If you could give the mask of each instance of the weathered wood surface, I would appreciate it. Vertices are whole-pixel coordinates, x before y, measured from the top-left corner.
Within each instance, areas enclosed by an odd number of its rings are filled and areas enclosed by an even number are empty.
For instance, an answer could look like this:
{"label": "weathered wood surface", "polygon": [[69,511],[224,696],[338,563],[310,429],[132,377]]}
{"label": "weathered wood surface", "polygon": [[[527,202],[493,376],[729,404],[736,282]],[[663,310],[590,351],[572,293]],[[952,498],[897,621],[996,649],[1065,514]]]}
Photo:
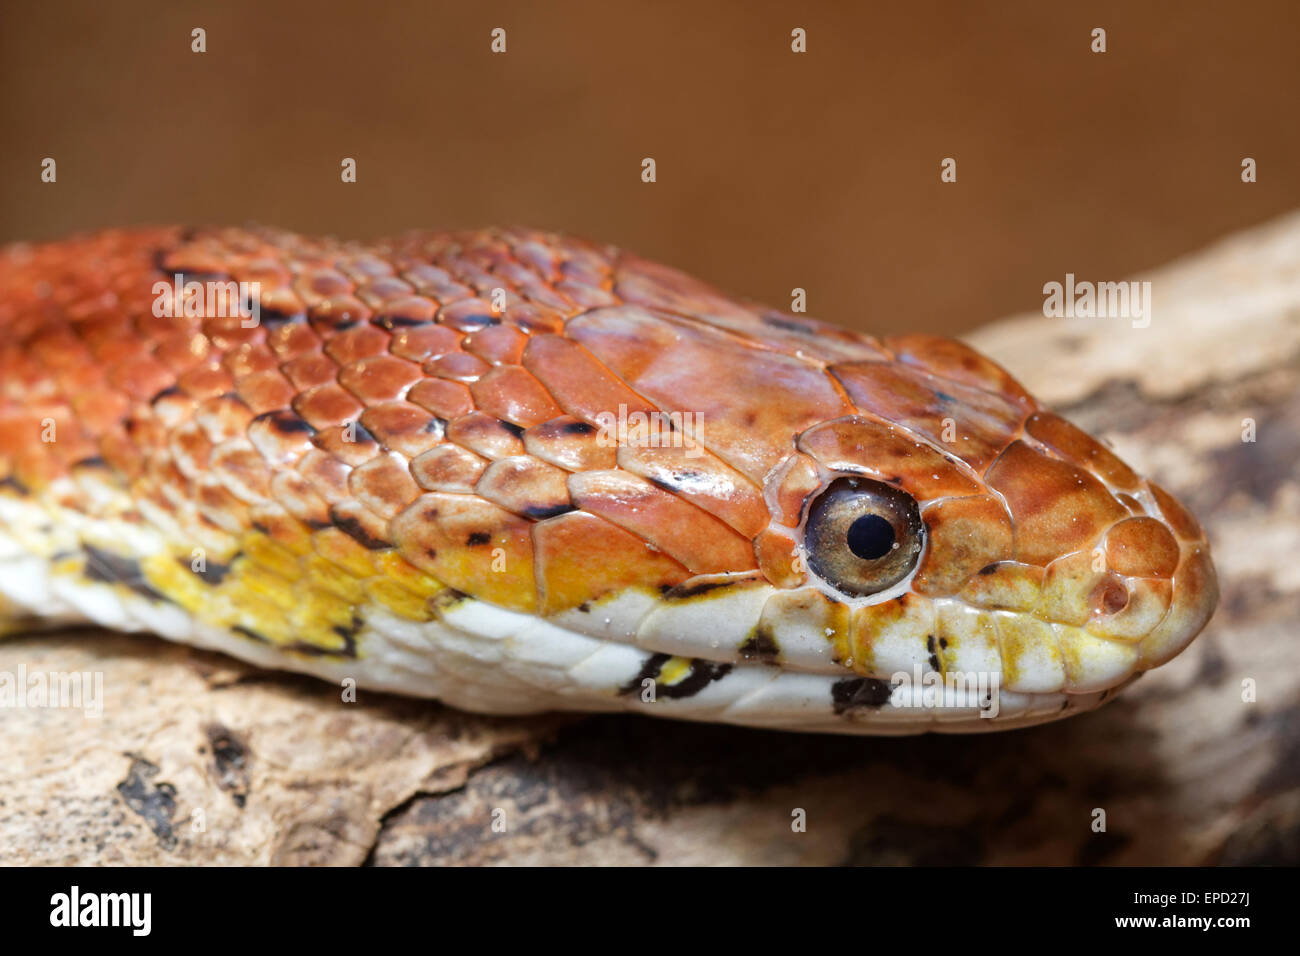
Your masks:
{"label": "weathered wood surface", "polygon": [[[1151,274],[1155,309],[1148,329],[1120,320],[1011,319],[970,338],[1002,361],[1045,401],[1111,442],[1128,460],[1179,494],[1208,525],[1224,592],[1219,612],[1194,647],[1096,713],[1035,729],[984,736],[865,739],[807,737],[625,717],[490,719],[374,694],[343,705],[334,687],[256,669],[150,638],[86,632],[0,640],[0,669],[95,670],[104,674],[105,710],[98,719],[67,710],[6,710],[0,779],[0,862],[13,863],[641,864],[930,863],[1300,863],[1300,265],[1300,215],[1294,215]],[[806,811],[806,833],[790,827],[794,810]],[[1243,419],[1254,420],[1257,440],[1243,443]],[[1097,808],[1106,811],[1106,832],[1091,829]],[[1243,681],[1255,682],[1256,700],[1243,701]]]}

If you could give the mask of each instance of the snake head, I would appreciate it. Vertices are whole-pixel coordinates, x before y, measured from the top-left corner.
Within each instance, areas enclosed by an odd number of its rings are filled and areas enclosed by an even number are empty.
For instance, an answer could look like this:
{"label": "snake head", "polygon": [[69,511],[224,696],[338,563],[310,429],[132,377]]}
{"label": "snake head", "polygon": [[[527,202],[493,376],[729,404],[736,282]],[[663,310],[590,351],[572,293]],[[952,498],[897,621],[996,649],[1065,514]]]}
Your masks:
{"label": "snake head", "polygon": [[[767,494],[775,519],[759,541],[760,564],[769,578],[789,589],[771,608],[768,628],[775,636],[809,628],[797,620],[816,612],[819,626],[834,636],[836,660],[865,678],[885,681],[894,673],[995,673],[1003,690],[1026,696],[1026,705],[1061,699],[1063,709],[1087,703],[1179,653],[1206,624],[1218,597],[1206,536],[1194,518],[1170,494],[1126,465],[1110,449],[1061,417],[1040,408],[1006,372],[960,343],[924,335],[887,341],[897,360],[843,363],[829,368],[858,412],[811,427],[798,436],[799,454],[774,475]],[[784,548],[798,557],[785,562]]]}
{"label": "snake head", "polygon": [[[694,664],[681,670],[702,716],[774,726],[893,733],[1019,726],[1089,709],[1141,672],[1175,656],[1207,622],[1218,596],[1205,534],[1181,505],[1080,429],[1042,408],[1005,370],[960,342],[920,334],[877,340],[798,316],[734,316],[693,286],[689,301],[708,304],[707,325],[626,308],[595,311],[570,322],[568,335],[635,391],[627,401],[694,410],[705,427],[695,450],[620,446],[617,473],[575,475],[568,480],[573,504],[638,534],[687,569],[654,599],[598,599],[604,636]],[[906,704],[899,675],[922,681],[977,677],[981,690],[954,692],[944,707]],[[691,680],[706,667],[728,669],[729,692]],[[1001,720],[972,720],[987,711],[989,680],[998,686]],[[590,620],[559,610],[556,623],[592,632]],[[553,391],[564,386],[538,362],[537,375]],[[601,557],[598,567],[621,568],[613,554]]]}

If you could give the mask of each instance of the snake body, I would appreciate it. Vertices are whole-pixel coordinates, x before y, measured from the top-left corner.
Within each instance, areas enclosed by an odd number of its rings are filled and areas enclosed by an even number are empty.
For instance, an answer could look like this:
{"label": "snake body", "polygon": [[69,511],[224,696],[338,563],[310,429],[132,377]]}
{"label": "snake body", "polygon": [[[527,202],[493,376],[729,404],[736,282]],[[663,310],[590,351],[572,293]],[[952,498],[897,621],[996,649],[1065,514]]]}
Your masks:
{"label": "snake body", "polygon": [[[1004,370],[960,342],[915,333],[883,340],[730,298],[681,273],[609,247],[521,228],[413,236],[354,244],[264,229],[118,230],[0,251],[0,618],[14,631],[41,619],[150,632],[261,664],[491,713],[610,709],[792,730],[881,734],[1016,728],[1093,708],[1130,679],[1178,654],[1207,622],[1218,597],[1208,544],[1197,522],[1174,498],[1067,421],[1042,408]],[[199,291],[255,282],[258,313],[219,314]]]}

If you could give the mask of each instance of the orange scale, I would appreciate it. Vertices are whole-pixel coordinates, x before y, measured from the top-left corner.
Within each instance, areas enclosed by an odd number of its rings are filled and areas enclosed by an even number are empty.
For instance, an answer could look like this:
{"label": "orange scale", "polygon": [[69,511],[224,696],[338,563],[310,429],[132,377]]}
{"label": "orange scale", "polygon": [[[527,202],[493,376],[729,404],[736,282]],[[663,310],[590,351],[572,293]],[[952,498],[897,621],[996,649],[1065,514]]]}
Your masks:
{"label": "orange scale", "polygon": [[354,287],[353,282],[344,274],[333,269],[318,268],[299,275],[294,284],[295,288],[304,299],[314,302],[332,297],[350,294]]}
{"label": "orange scale", "polygon": [[864,474],[884,482],[897,485],[920,501],[941,497],[960,497],[978,494],[985,490],[952,460],[924,442],[919,441],[904,430],[872,419],[849,417],[826,423],[807,430],[799,439],[799,448],[831,471]]}
{"label": "orange scale", "polygon": [[231,391],[234,386],[234,381],[227,371],[215,362],[207,362],[187,371],[177,378],[176,385],[183,392],[200,401],[213,398]]}
{"label": "orange scale", "polygon": [[288,407],[298,394],[297,388],[276,368],[245,375],[236,381],[235,392],[256,415],[277,409]]}
{"label": "orange scale", "polygon": [[43,449],[39,451],[23,451],[14,461],[12,476],[24,486],[33,489],[45,488],[65,475],[66,469],[64,462]]}
{"label": "orange scale", "polygon": [[750,315],[748,322],[736,320],[719,320],[711,315],[703,317],[707,322],[739,332],[778,350],[825,363],[852,361],[870,361],[888,359],[888,354],[872,336],[859,332],[843,329],[814,319],[769,310]]}
{"label": "orange scale", "polygon": [[476,404],[483,412],[525,428],[558,416],[561,411],[544,387],[528,371],[517,365],[495,366],[469,387]]}
{"label": "orange scale", "polygon": [[1016,560],[1044,567],[1058,557],[1091,546],[1112,524],[1128,515],[1127,511],[1092,474],[1066,462],[1041,455],[1023,442],[1016,440],[988,470],[985,479],[989,487],[1002,495],[1011,513],[1016,537]]}
{"label": "orange scale", "polygon": [[439,309],[437,319],[440,324],[466,332],[472,332],[499,323],[500,319],[490,303],[480,298],[473,297],[459,300],[443,306]]}
{"label": "orange scale", "polygon": [[246,429],[248,438],[262,455],[271,463],[283,465],[291,464],[312,448],[313,427],[296,414],[288,409],[261,414],[252,420]]}
{"label": "orange scale", "polygon": [[614,280],[613,291],[617,298],[629,304],[672,311],[725,325],[737,322],[753,325],[753,316],[737,304],[723,298],[707,285],[670,268],[629,257],[627,261],[621,263]]}
{"label": "orange scale", "polygon": [[702,444],[757,484],[763,481],[769,471],[793,452],[797,434],[812,426],[853,412],[829,378],[820,368],[785,354],[749,347],[730,335],[711,328],[679,323],[629,307],[591,312],[570,321],[569,332],[633,389],[666,411],[691,412],[701,424]]}
{"label": "orange scale", "polygon": [[432,286],[444,284],[450,281],[450,277],[445,270],[425,262],[417,262],[400,271],[399,276],[419,292],[423,293]]}
{"label": "orange scale", "polygon": [[320,429],[311,441],[315,448],[326,452],[350,466],[360,466],[382,451],[381,445],[356,421]]}
{"label": "orange scale", "polygon": [[195,415],[195,421],[201,425],[212,441],[218,442],[244,434],[255,416],[253,412],[234,393],[225,393],[201,401]]}
{"label": "orange scale", "polygon": [[750,540],[737,533],[723,522],[681,498],[629,473],[617,471],[573,473],[568,478],[571,501],[581,509],[604,518],[637,535],[677,560],[693,573],[720,573],[755,569],[757,565]]}
{"label": "orange scale", "polygon": [[393,454],[381,454],[353,469],[349,476],[348,483],[349,490],[364,506],[382,517],[391,519],[420,495],[421,491],[413,479],[405,461]]}
{"label": "orange scale", "polygon": [[1040,603],[1044,571],[1041,567],[1004,561],[980,569],[976,574],[968,579],[957,595],[967,602],[983,608],[1022,611],[1031,611]]}
{"label": "orange scale", "polygon": [[558,271],[561,276],[597,286],[613,279],[615,270],[615,259],[622,257],[630,261],[636,257],[611,247],[597,248],[582,240],[571,241],[566,238],[550,237],[557,240],[556,251],[560,259]]}
{"label": "orange scale", "polygon": [[540,613],[549,615],[576,608],[629,589],[642,589],[656,594],[685,580],[691,575],[684,566],[651,546],[640,538],[597,516],[581,512],[572,512],[539,523],[532,531],[537,579],[541,589]]}
{"label": "orange scale", "polygon": [[368,405],[401,399],[412,385],[424,378],[424,374],[419,365],[390,355],[378,355],[348,365],[341,369],[338,378],[339,384],[354,394],[359,400]]}
{"label": "orange scale", "polygon": [[291,398],[291,407],[304,420],[317,430],[356,420],[365,408],[351,393],[331,381],[330,383],[308,389]]}
{"label": "orange scale", "polygon": [[279,471],[272,476],[269,488],[269,496],[295,518],[312,528],[319,528],[331,523],[329,506],[315,490],[307,479],[296,471]]}
{"label": "orange scale", "polygon": [[524,434],[523,439],[527,453],[568,471],[612,470],[617,466],[617,450],[612,443],[601,441],[598,427],[570,416],[561,416],[528,428]]}
{"label": "orange scale", "polygon": [[50,454],[59,461],[59,473],[66,473],[68,467],[73,463],[94,459],[100,453],[96,439],[80,430],[79,424],[65,418],[64,420],[58,420],[57,429],[58,442],[49,442],[47,447],[57,444],[58,450],[50,449]]}
{"label": "orange scale", "polygon": [[500,277],[512,287],[517,289],[520,284],[526,284],[536,282],[537,278],[527,267],[508,257],[497,262],[493,268],[493,274]]}
{"label": "orange scale", "polygon": [[538,281],[520,284],[518,291],[527,301],[513,303],[507,306],[505,316],[507,320],[532,332],[556,332],[562,329],[564,316],[573,306],[550,286]]}
{"label": "orange scale", "polygon": [[768,581],[780,588],[793,588],[801,586],[807,578],[807,573],[800,555],[799,546],[792,532],[783,528],[774,527],[763,530],[755,539],[754,546],[758,566]]}
{"label": "orange scale", "polygon": [[464,382],[473,382],[490,370],[492,367],[476,356],[463,352],[450,352],[424,362],[422,368],[425,373],[435,377]]}
{"label": "orange scale", "polygon": [[289,580],[293,581],[300,572],[297,558],[310,553],[312,549],[309,529],[295,516],[290,513],[277,502],[270,501],[252,506],[251,517],[257,530],[283,549],[267,549],[264,542],[258,542],[255,551],[260,559],[264,554],[269,557],[273,551],[275,563],[291,574]]}
{"label": "orange scale", "polygon": [[338,270],[357,283],[368,281],[378,283],[387,282],[394,272],[392,265],[384,259],[368,253],[350,256],[339,261]]}
{"label": "orange scale", "polygon": [[418,290],[421,294],[427,295],[444,306],[463,301],[474,297],[475,291],[468,286],[452,280],[432,284]]}
{"label": "orange scale", "polygon": [[1010,559],[1013,553],[1013,528],[1007,512],[998,499],[990,494],[963,498],[949,498],[929,504],[922,513],[927,533],[927,547],[912,587],[918,593],[933,595],[953,594],[984,568]]}
{"label": "orange scale", "polygon": [[90,343],[95,362],[102,366],[112,366],[131,361],[139,355],[139,347],[133,335],[125,331],[120,339],[98,343]]}
{"label": "orange scale", "polygon": [[[640,306],[621,306],[594,310],[572,319],[567,325],[566,334],[572,342],[580,344],[630,387],[656,362],[679,347],[690,326],[670,322]],[[696,368],[698,350],[691,350],[683,353]],[[732,340],[723,357],[739,346]],[[746,355],[753,354],[753,350],[743,350]]]}
{"label": "orange scale", "polygon": [[324,350],[326,354],[342,367],[357,361],[385,353],[389,343],[389,335],[382,330],[371,325],[364,324],[336,333],[329,338]]}
{"label": "orange scale", "polygon": [[277,368],[280,363],[278,358],[264,342],[249,342],[241,345],[225,353],[221,360],[222,364],[233,377],[238,378],[242,376]]}
{"label": "orange scale", "polygon": [[512,609],[536,613],[537,597],[530,521],[475,496],[425,493],[391,522],[391,533],[403,556],[412,564],[451,587],[479,599]]}
{"label": "orange scale", "polygon": [[621,407],[628,413],[639,411],[648,412],[656,410],[652,404],[632,390],[582,346],[564,337],[556,335],[533,336],[524,350],[523,366],[536,377],[554,400],[567,414],[593,424],[602,415],[617,415]]}
{"label": "orange scale", "polygon": [[459,350],[462,334],[446,326],[432,325],[423,325],[415,327],[395,329],[389,347],[389,351],[400,358],[418,362],[422,362],[431,357]]}
{"label": "orange scale", "polygon": [[200,516],[223,531],[233,535],[240,535],[246,532],[251,522],[251,516],[248,505],[241,501],[222,485],[216,475],[208,474],[196,483],[195,496],[195,505]]}
{"label": "orange scale", "polygon": [[232,439],[214,448],[208,460],[210,472],[216,476],[229,491],[242,501],[253,504],[266,500],[270,493],[270,470],[266,461],[248,441],[243,439]]}
{"label": "orange scale", "polygon": [[475,407],[468,387],[461,383],[435,378],[416,383],[408,392],[406,397],[408,401],[428,410],[445,421],[469,414]]}
{"label": "orange scale", "polygon": [[469,494],[474,492],[475,486],[488,464],[487,460],[459,446],[450,444],[436,446],[411,460],[410,470],[414,479],[424,490]]}
{"label": "orange scale", "polygon": [[[29,403],[53,392],[56,383],[49,378],[43,368],[33,363],[26,363],[16,357],[21,354],[16,347],[13,351],[15,358],[5,361],[0,367],[4,374],[2,381],[5,388],[10,394],[27,396],[23,402]],[[103,375],[101,367],[93,364],[86,367],[95,369],[96,373],[89,381],[99,381]],[[76,381],[75,375],[71,380]]]}
{"label": "orange scale", "polygon": [[407,402],[395,401],[368,408],[361,415],[361,424],[380,441],[384,447],[400,453],[408,458],[413,458],[442,441],[444,432],[444,423],[419,406]]}
{"label": "orange scale", "polygon": [[252,320],[236,315],[204,318],[200,327],[203,333],[217,350],[225,352],[235,349],[246,343],[262,342],[265,334],[263,325],[245,326],[244,323]]}
{"label": "orange scale", "polygon": [[357,500],[347,500],[331,505],[330,518],[335,528],[368,551],[379,551],[392,547],[393,543],[390,538],[389,521]]}
{"label": "orange scale", "polygon": [[104,365],[127,358],[137,349],[134,333],[128,328],[123,328],[107,336],[100,338],[82,333],[78,328],[73,334],[80,334],[81,340],[96,362]]}
{"label": "orange scale", "polygon": [[200,242],[193,242],[181,248],[169,250],[163,253],[161,260],[164,272],[196,273],[216,275],[225,275],[229,265],[228,255],[220,248]]}
{"label": "orange scale", "polygon": [[409,300],[420,304],[415,307],[421,311],[427,311],[431,320],[433,309],[430,300],[412,296],[413,290],[410,284],[390,274],[369,280],[362,276],[357,277],[358,281],[363,283],[354,291],[357,298],[371,308],[381,312],[390,312],[394,303]]}
{"label": "orange scale", "polygon": [[619,467],[650,481],[659,487],[683,498],[726,523],[747,538],[753,538],[769,524],[770,516],[760,490],[741,474],[701,447],[654,447],[628,444],[618,449],[617,458]]}
{"label": "orange scale", "polygon": [[188,479],[197,479],[204,473],[214,444],[197,422],[191,421],[182,424],[171,432],[167,440],[167,445],[174,467]]}
{"label": "orange scale", "polygon": [[279,260],[271,257],[245,259],[232,264],[230,270],[232,277],[240,281],[261,283],[263,287],[263,297],[269,289],[288,285],[293,279],[293,272]]}
{"label": "orange scale", "polygon": [[1066,420],[1049,412],[1040,411],[1029,417],[1025,424],[1026,433],[1075,465],[1089,470],[1111,486],[1127,492],[1141,488],[1141,480],[1137,474],[1102,444]]}
{"label": "orange scale", "polygon": [[55,372],[62,372],[66,370],[75,370],[93,361],[91,353],[73,331],[65,327],[60,327],[38,333],[27,340],[23,348],[33,364]]}
{"label": "orange scale", "polygon": [[108,384],[138,402],[146,402],[164,390],[171,388],[176,383],[172,370],[151,355],[137,355],[134,359],[114,365],[108,372]]}
{"label": "orange scale", "polygon": [[[295,294],[289,285],[268,288],[263,288],[259,301],[262,322],[266,322],[272,317],[301,319],[305,318],[306,306],[300,297]],[[309,329],[305,322],[295,321],[294,325]]]}
{"label": "orange scale", "polygon": [[768,498],[774,518],[786,527],[796,527],[802,519],[803,510],[808,497],[820,488],[822,481],[816,461],[807,455],[797,453],[792,455],[774,472],[767,485],[765,493]]}
{"label": "orange scale", "polygon": [[915,431],[932,443],[960,457],[978,471],[983,471],[1017,435],[1027,410],[1001,396],[950,380],[940,379],[900,364],[872,362],[835,365],[831,370],[858,409]]}
{"label": "orange scale", "polygon": [[887,338],[884,343],[901,361],[918,367],[929,373],[997,394],[1026,408],[1033,408],[1037,405],[1020,384],[1008,373],[998,365],[958,340],[926,334],[914,333]]}
{"label": "orange scale", "polygon": [[528,238],[513,243],[512,248],[513,255],[523,264],[534,272],[544,281],[549,281],[555,276],[558,262],[555,250],[546,243],[535,238]]}
{"label": "orange scale", "polygon": [[331,504],[343,500],[349,493],[347,478],[351,469],[349,465],[332,454],[320,449],[311,449],[297,463],[295,471],[305,479],[311,487],[322,499]]}
{"label": "orange scale", "polygon": [[1149,480],[1145,483],[1150,490],[1163,516],[1175,534],[1183,540],[1195,541],[1204,539],[1204,533],[1196,519],[1172,496],[1154,482]]}
{"label": "orange scale", "polygon": [[1219,595],[1218,583],[1208,547],[1204,545],[1195,545],[1186,550],[1175,574],[1173,593],[1169,610],[1156,627],[1143,638],[1139,646],[1141,668],[1157,666],[1166,662],[1186,647],[1187,643],[1204,627],[1215,609]]}
{"label": "orange scale", "polygon": [[162,501],[166,510],[170,510],[179,515],[186,515],[197,522],[199,516],[196,503],[191,499],[199,482],[184,477],[173,464],[160,458],[154,458],[146,462],[140,484],[151,489],[151,497]]}
{"label": "orange scale", "polygon": [[266,341],[281,361],[295,360],[306,355],[315,355],[322,346],[321,340],[314,330],[306,323],[294,321],[281,324],[268,330]]}
{"label": "orange scale", "polygon": [[122,429],[110,429],[101,437],[99,454],[111,468],[124,476],[125,480],[132,481],[142,474],[145,467],[141,454],[133,442],[129,440]]}
{"label": "orange scale", "polygon": [[612,280],[613,274],[608,264],[601,260],[590,257],[574,257],[561,262],[558,267],[558,278],[554,284],[563,281],[569,281],[597,288]]}
{"label": "orange scale", "polygon": [[508,425],[494,417],[481,412],[474,412],[449,423],[446,428],[446,439],[492,460],[523,454],[524,449],[519,426]]}
{"label": "orange scale", "polygon": [[537,520],[548,518],[573,509],[567,487],[567,472],[539,460],[526,456],[517,456],[496,461],[487,467],[475,485],[474,491],[482,497],[518,514]]}
{"label": "orange scale", "polygon": [[[193,417],[198,404],[196,400],[175,388],[171,388],[154,397],[150,403],[154,418],[168,428],[173,427]],[[125,417],[127,408],[126,400],[120,395],[114,397],[116,401],[105,401],[103,396],[96,396],[95,404],[103,404],[117,411],[119,415],[97,416],[102,420],[111,420],[115,417]]]}
{"label": "orange scale", "polygon": [[[46,380],[43,387],[33,389],[27,393],[33,405],[42,400],[65,402],[75,405],[83,404],[101,395],[113,395],[116,400],[128,405],[135,404],[134,398],[115,390],[108,385],[108,373],[113,369],[104,369],[93,365],[81,370],[61,372],[52,380]],[[5,379],[5,383],[12,383],[11,379]]]}
{"label": "orange scale", "polygon": [[290,382],[300,391],[335,382],[339,366],[330,358],[320,353],[308,353],[283,364],[282,370]]}
{"label": "orange scale", "polygon": [[1123,520],[1112,526],[1107,533],[1105,544],[1108,566],[1119,574],[1138,577],[1171,578],[1176,570],[1180,557],[1179,546],[1173,535],[1163,523],[1150,517],[1137,517]]}
{"label": "orange scale", "polygon": [[377,306],[377,314],[370,319],[372,324],[391,333],[408,328],[432,325],[439,305],[431,299],[418,296],[407,296],[402,298],[389,300]]}
{"label": "orange scale", "polygon": [[170,369],[175,374],[179,374],[207,360],[211,354],[210,342],[200,333],[185,331],[177,331],[160,338],[153,348],[155,358]]}
{"label": "orange scale", "polygon": [[519,365],[529,337],[517,328],[507,324],[503,324],[482,329],[465,336],[463,343],[464,350],[474,354],[493,365]]}
{"label": "orange scale", "polygon": [[562,280],[554,285],[555,291],[582,310],[613,306],[619,304],[619,300],[614,294],[596,286],[588,285],[570,280]]}

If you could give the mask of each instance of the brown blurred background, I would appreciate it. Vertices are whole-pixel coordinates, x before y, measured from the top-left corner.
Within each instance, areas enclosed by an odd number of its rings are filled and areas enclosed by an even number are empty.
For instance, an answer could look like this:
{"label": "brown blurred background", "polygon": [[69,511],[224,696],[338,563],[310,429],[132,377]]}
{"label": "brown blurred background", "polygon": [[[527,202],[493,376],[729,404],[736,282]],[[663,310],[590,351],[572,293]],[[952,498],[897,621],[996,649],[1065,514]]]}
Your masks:
{"label": "brown blurred background", "polygon": [[[1118,279],[1300,204],[1298,5],[1292,2],[937,3],[591,2],[396,3],[318,0],[309,3],[8,3],[0,17],[0,240],[52,238],[73,231],[147,222],[260,223],[361,238],[408,229],[523,222],[614,242],[686,269],[728,290],[788,308],[791,287],[806,287],[812,315],[872,330],[961,331],[1003,314],[1041,305],[1041,284],[1071,271],[1085,278]],[[958,162],[958,183],[940,184],[939,161],[951,155]],[[1246,155],[1259,161],[1259,183],[1243,185],[1239,165]],[[357,158],[359,182],[340,183],[340,159]],[[658,183],[640,182],[640,161],[650,155],[658,163]],[[489,52],[489,31],[507,29],[507,54]],[[1108,53],[1090,53],[1090,30],[1107,29]],[[808,53],[790,52],[790,30],[807,29]],[[40,162],[57,159],[58,184],[40,182]],[[192,54],[190,30],[207,30],[207,53]]]}

